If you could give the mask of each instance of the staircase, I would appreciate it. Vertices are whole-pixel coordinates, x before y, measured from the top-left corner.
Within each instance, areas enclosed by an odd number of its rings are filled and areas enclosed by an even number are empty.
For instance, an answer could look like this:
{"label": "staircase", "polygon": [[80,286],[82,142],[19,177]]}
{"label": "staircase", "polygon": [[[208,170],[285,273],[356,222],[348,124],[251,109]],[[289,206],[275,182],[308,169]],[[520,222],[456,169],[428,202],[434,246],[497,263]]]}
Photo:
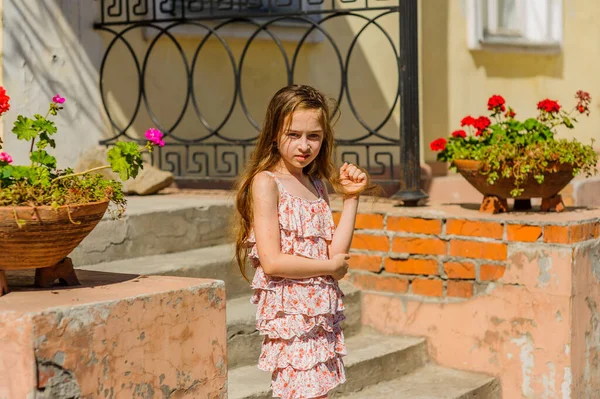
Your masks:
{"label": "staircase", "polygon": [[[87,239],[73,252],[72,258],[79,269],[147,275],[169,275],[219,279],[225,281],[227,298],[227,326],[229,378],[228,399],[254,399],[271,398],[269,373],[258,370],[256,366],[262,339],[254,327],[255,306],[249,302],[251,291],[233,261],[233,247],[228,237],[228,229],[231,211],[231,200],[225,197],[185,196],[168,195],[164,196],[130,198],[126,218],[120,221],[103,220]],[[384,336],[361,326],[361,292],[348,283],[342,282],[341,287],[345,294],[346,320],[343,325],[349,355],[344,358],[346,367],[347,383],[332,392],[329,397],[359,399],[375,398],[386,399],[501,399],[499,384],[494,378],[482,375],[439,367],[429,361],[425,339],[414,337]]]}

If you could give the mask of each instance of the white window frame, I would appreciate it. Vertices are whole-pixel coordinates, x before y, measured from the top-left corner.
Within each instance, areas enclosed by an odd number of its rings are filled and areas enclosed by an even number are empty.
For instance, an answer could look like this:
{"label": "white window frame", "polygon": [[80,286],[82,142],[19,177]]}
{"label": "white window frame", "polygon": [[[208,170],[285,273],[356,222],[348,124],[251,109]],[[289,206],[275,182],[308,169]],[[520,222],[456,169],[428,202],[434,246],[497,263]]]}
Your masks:
{"label": "white window frame", "polygon": [[[469,50],[512,51],[538,52],[545,53],[560,53],[562,49],[563,35],[563,11],[562,0],[517,0],[518,26],[517,30],[509,31],[497,30],[497,16],[498,4],[497,0],[465,0],[467,21],[467,36]],[[488,20],[485,21],[486,14],[485,9],[486,5],[488,10]]]}

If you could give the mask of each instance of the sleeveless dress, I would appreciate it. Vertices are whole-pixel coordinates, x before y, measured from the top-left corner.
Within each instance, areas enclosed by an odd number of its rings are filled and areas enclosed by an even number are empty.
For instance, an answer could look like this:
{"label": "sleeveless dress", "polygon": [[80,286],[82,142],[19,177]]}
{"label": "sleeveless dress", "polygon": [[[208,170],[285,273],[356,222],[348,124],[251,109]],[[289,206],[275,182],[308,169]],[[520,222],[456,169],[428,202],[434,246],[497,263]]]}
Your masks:
{"label": "sleeveless dress", "polygon": [[[257,329],[264,338],[258,365],[259,369],[272,372],[272,384],[273,396],[285,399],[315,398],[323,395],[346,380],[342,358],[347,353],[340,324],[344,319],[342,298],[343,294],[336,280],[329,276],[300,279],[292,279],[268,276],[263,272],[258,255],[254,233],[252,230],[248,236],[249,258],[256,270],[252,283],[254,293],[251,302],[257,305],[256,322]],[[335,228],[330,208],[324,198],[324,187],[321,181],[312,180],[319,195],[318,200],[309,200],[297,197],[287,192],[279,180],[272,173],[266,172],[276,181],[279,191],[278,211],[282,253],[317,259],[328,259],[328,248]]]}

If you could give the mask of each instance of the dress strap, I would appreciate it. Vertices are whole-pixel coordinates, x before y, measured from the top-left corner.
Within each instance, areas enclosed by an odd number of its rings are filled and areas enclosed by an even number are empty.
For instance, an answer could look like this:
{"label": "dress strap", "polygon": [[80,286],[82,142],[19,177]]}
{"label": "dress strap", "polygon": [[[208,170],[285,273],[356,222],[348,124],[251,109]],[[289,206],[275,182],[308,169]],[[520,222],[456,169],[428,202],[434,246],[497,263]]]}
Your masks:
{"label": "dress strap", "polygon": [[273,173],[269,171],[265,171],[265,173],[269,175],[276,183],[280,192],[284,192],[286,191],[283,185],[277,177]]}
{"label": "dress strap", "polygon": [[313,184],[313,185],[317,191],[318,195],[320,198],[324,198],[324,189],[322,181],[319,179],[314,179],[313,177],[309,176],[309,178]]}

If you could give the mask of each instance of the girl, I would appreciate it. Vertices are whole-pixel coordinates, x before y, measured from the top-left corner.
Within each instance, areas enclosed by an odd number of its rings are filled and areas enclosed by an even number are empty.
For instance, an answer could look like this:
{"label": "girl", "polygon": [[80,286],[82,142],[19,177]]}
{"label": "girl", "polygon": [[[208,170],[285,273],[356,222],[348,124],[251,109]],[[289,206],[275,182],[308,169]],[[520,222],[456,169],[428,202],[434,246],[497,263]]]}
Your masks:
{"label": "girl", "polygon": [[[257,305],[256,328],[265,336],[258,365],[260,369],[272,372],[272,394],[283,399],[326,398],[329,391],[345,381],[344,367],[341,357],[347,354],[340,322],[344,320],[342,294],[337,282],[347,273],[350,246],[360,193],[370,187],[367,174],[354,165],[343,164],[337,177],[331,160],[333,145],[332,116],[325,97],[312,87],[293,85],[279,90],[269,104],[263,128],[246,170],[238,181],[236,201],[237,213],[236,258],[244,277],[247,256],[256,270],[251,286],[255,291],[251,301]],[[344,198],[343,210],[339,224],[335,232],[326,186],[321,179],[327,179]]]}

